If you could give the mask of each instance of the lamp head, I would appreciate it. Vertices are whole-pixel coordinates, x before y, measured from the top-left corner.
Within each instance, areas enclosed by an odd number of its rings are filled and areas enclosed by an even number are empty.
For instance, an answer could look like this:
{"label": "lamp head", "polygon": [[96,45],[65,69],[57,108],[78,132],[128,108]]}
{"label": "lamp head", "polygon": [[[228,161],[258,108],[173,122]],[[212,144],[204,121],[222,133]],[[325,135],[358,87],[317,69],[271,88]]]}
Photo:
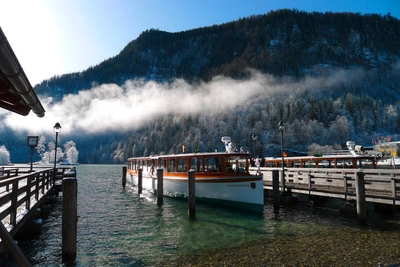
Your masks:
{"label": "lamp head", "polygon": [[279,128],[282,132],[284,130],[285,126],[285,125],[284,121],[280,121],[278,125]]}
{"label": "lamp head", "polygon": [[61,126],[58,122],[54,125],[53,130],[56,134],[57,133],[61,132]]}

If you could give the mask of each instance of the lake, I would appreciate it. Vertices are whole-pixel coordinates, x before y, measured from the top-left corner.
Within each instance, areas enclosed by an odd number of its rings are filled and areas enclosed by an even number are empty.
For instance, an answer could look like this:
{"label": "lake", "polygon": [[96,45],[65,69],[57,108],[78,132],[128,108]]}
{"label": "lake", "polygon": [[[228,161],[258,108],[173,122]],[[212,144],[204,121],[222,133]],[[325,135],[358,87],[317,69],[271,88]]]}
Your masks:
{"label": "lake", "polygon": [[[196,220],[190,220],[187,211],[187,202],[183,200],[164,198],[163,206],[157,206],[155,195],[146,191],[139,196],[136,189],[128,183],[126,189],[122,189],[122,165],[77,165],[78,189],[78,238],[76,263],[71,266],[285,266],[378,266],[378,262],[382,262],[386,265],[400,262],[400,215],[387,215],[376,212],[370,206],[367,226],[360,226],[356,217],[340,216],[338,208],[343,202],[332,200],[324,207],[316,207],[307,202],[282,207],[278,215],[273,214],[273,202],[265,204],[264,214],[257,214],[205,204],[198,204],[196,208]],[[43,232],[39,239],[20,244],[33,266],[66,266],[61,261],[61,204],[57,203],[54,207],[48,219],[45,220]],[[15,266],[11,258],[6,266]]]}

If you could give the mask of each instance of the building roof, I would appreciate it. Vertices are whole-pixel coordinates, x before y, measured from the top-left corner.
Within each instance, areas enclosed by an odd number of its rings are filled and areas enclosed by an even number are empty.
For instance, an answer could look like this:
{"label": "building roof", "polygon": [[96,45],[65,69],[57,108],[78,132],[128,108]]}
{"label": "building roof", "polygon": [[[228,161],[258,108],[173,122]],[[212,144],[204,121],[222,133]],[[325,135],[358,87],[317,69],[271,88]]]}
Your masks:
{"label": "building roof", "polygon": [[42,105],[25,74],[8,41],[0,26],[0,107],[24,116],[28,115],[31,110],[39,117],[43,117],[45,115],[45,111]]}

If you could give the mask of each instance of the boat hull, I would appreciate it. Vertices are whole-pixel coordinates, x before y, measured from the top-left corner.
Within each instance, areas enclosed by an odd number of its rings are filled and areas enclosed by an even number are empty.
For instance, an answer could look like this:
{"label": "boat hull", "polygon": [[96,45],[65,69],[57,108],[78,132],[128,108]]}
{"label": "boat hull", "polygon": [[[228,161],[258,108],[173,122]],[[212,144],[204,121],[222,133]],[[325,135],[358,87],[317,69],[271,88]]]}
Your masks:
{"label": "boat hull", "polygon": [[[263,180],[261,176],[236,176],[231,178],[209,177],[205,178],[195,177],[195,185],[196,199],[201,202],[233,207],[245,210],[249,210],[257,212],[263,212],[264,207]],[[169,177],[163,177],[163,186],[164,196],[173,197],[187,198],[188,186],[188,179],[183,177],[177,177],[171,176]],[[144,174],[142,178],[142,188],[155,193],[157,189],[157,178],[154,176]],[[129,174],[127,181],[130,182],[134,185],[138,185],[138,176],[135,174]]]}

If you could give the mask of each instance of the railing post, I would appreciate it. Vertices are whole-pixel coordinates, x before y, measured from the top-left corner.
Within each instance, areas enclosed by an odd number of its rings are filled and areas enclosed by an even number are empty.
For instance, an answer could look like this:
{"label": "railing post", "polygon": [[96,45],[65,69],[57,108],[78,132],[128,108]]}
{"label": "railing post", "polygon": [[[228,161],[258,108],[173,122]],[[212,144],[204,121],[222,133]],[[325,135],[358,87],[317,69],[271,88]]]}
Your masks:
{"label": "railing post", "polygon": [[195,183],[195,173],[194,169],[190,169],[188,173],[188,213],[190,218],[193,219],[195,218],[196,212],[196,202]]}
{"label": "railing post", "polygon": [[362,172],[357,172],[356,175],[356,188],[357,214],[359,221],[359,223],[363,225],[367,224],[367,210],[365,196],[365,192],[364,173]]}
{"label": "railing post", "polygon": [[49,173],[47,172],[43,172],[43,176],[44,174],[46,178],[46,189],[48,190],[50,186],[50,180]]}
{"label": "railing post", "polygon": [[30,210],[30,204],[31,188],[31,177],[33,176],[29,175],[27,178],[26,193],[27,198],[26,203],[26,209],[29,210]]}
{"label": "railing post", "polygon": [[396,201],[396,196],[397,198],[396,191],[396,180],[393,176],[391,179],[391,188],[393,201],[393,205],[395,205]]}
{"label": "railing post", "polygon": [[273,188],[273,197],[274,209],[274,213],[277,214],[279,213],[280,205],[280,200],[279,181],[279,171],[277,170],[272,170]]}
{"label": "railing post", "polygon": [[43,173],[37,173],[37,176],[39,180],[42,194],[44,195],[45,191],[45,177]]}
{"label": "railing post", "polygon": [[18,191],[18,180],[14,180],[12,183],[11,201],[10,224],[11,225],[16,226],[16,219],[17,209]]}
{"label": "railing post", "polygon": [[347,202],[348,187],[347,183],[348,185],[348,177],[345,175],[343,178],[344,182],[344,187],[345,199]]}
{"label": "railing post", "polygon": [[162,205],[163,203],[163,170],[162,168],[158,168],[157,171],[157,205]]}
{"label": "railing post", "polygon": [[33,175],[35,176],[35,200],[37,200],[38,202],[39,198],[40,185],[39,182],[40,184],[39,177],[36,175],[38,174]]}

